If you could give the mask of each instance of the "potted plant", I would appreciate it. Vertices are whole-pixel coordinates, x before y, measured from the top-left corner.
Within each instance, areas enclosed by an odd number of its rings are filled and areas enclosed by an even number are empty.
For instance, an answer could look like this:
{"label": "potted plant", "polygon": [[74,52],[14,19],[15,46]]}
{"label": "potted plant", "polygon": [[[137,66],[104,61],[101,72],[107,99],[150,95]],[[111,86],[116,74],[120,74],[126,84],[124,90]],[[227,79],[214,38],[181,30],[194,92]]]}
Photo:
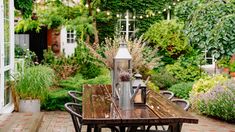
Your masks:
{"label": "potted plant", "polygon": [[43,66],[39,65],[37,66],[30,67],[26,69],[25,69],[24,73],[20,76],[16,82],[15,87],[16,94],[19,99],[19,112],[40,112],[40,102],[43,102],[47,96],[48,94],[48,90],[49,86],[53,84],[54,72],[52,69],[46,66]]}
{"label": "potted plant", "polygon": [[228,75],[229,71],[230,59],[230,57],[229,56],[225,56],[223,57],[219,60],[217,61],[217,65],[219,68],[223,68],[223,73],[227,73]]}
{"label": "potted plant", "polygon": [[229,67],[230,72],[230,76],[233,77],[235,77],[235,61],[231,63]]}

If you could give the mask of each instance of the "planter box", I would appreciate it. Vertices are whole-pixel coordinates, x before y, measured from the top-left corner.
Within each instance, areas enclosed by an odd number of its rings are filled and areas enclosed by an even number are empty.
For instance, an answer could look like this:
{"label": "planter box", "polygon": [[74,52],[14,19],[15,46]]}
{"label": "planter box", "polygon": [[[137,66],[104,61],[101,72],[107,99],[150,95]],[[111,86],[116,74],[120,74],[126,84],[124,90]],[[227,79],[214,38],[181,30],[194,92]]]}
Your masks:
{"label": "planter box", "polygon": [[34,100],[20,100],[19,107],[19,112],[29,112],[33,113],[40,112],[40,100],[36,99]]}

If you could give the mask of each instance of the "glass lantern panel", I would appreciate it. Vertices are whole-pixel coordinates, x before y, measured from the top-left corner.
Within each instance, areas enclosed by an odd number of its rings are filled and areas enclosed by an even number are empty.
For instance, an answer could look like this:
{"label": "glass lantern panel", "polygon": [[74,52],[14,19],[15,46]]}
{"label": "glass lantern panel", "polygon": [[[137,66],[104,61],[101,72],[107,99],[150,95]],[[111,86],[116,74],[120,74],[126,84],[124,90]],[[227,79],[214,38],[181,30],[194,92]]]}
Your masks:
{"label": "glass lantern panel", "polygon": [[124,71],[129,72],[130,68],[129,60],[118,60],[117,63],[117,67],[118,71]]}

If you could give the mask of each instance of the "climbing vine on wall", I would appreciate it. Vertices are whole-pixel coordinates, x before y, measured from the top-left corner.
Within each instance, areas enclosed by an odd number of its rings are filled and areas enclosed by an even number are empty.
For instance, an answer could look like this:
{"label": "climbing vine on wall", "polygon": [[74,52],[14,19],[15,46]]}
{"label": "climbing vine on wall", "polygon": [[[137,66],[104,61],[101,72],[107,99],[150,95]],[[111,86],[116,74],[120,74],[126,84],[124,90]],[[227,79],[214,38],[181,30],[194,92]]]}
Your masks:
{"label": "climbing vine on wall", "polygon": [[145,16],[146,14],[150,14],[151,16],[151,12],[153,12],[158,15],[156,15],[151,17],[144,17],[143,19],[137,18],[136,19],[136,23],[137,31],[138,29],[137,35],[142,35],[150,26],[152,24],[157,21],[164,19],[164,15],[166,15],[165,13],[161,13],[168,4],[172,4],[172,0],[160,0],[156,1],[150,0],[121,0],[123,1],[117,0],[101,0],[100,10],[110,11],[113,12],[112,17],[109,21],[103,22],[97,20],[98,25],[99,35],[102,36],[100,40],[104,40],[104,36],[107,37],[111,37],[114,35],[115,31],[115,27],[117,23],[116,23],[118,19],[116,15],[116,14],[120,13],[125,13],[127,10],[139,16],[141,15]]}
{"label": "climbing vine on wall", "polygon": [[27,18],[31,16],[32,15],[33,7],[33,0],[14,0],[15,9],[20,10],[24,18]]}

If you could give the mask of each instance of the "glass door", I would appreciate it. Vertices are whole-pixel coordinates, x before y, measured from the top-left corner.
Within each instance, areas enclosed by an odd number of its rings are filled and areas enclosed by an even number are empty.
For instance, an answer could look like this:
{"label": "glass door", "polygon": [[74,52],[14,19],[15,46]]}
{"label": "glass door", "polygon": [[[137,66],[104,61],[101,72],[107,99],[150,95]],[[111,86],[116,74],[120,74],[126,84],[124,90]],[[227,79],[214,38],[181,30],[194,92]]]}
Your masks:
{"label": "glass door", "polygon": [[0,103],[1,101],[0,108],[0,112],[8,113],[12,111],[13,110],[13,106],[11,96],[11,90],[9,84],[10,84],[11,76],[13,75],[14,63],[14,23],[13,18],[14,20],[13,14],[14,10],[13,5],[13,0],[3,0],[3,3],[0,3],[1,11],[0,16],[4,19],[0,21],[0,29],[2,34],[0,34],[0,44],[1,42],[0,49],[1,47],[0,54],[1,54],[0,59],[0,64],[1,68],[0,73],[0,91],[1,89],[0,98]]}

